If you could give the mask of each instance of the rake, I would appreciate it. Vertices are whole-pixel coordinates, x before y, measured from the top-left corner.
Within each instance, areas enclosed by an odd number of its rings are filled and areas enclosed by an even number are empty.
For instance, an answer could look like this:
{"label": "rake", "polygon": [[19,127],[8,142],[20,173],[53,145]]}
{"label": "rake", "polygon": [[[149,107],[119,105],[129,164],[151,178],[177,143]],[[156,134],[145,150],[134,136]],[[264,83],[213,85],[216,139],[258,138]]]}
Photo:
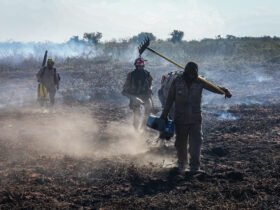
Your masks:
{"label": "rake", "polygon": [[[171,63],[180,68],[184,70],[184,67],[176,63],[170,59],[164,56],[158,52],[149,47],[150,44],[150,40],[147,36],[138,48],[139,52],[140,57],[141,56],[143,52],[147,49],[153,53],[161,57]],[[198,79],[205,83],[214,88],[222,94],[225,94],[225,92],[220,88],[203,78],[204,77],[198,76]]]}

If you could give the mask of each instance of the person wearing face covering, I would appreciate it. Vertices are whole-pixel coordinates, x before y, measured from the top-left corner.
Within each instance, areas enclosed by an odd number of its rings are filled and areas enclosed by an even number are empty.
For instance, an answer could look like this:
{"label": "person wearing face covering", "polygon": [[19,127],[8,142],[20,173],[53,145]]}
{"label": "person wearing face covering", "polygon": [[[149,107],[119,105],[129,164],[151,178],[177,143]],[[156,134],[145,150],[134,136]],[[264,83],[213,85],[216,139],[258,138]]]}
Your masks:
{"label": "person wearing face covering", "polygon": [[[178,165],[178,169],[181,171],[185,171],[188,166],[188,162],[189,162],[190,171],[195,172],[201,172],[200,167],[200,153],[202,141],[202,130],[201,123],[202,125],[201,106],[202,93],[203,89],[205,89],[214,93],[221,94],[219,91],[198,79],[198,65],[194,62],[189,62],[185,67],[183,74],[178,75],[171,84],[161,117],[159,118],[166,120],[169,112],[174,102],[175,105],[175,110],[174,119],[176,138],[175,143],[175,147],[177,151]],[[218,87],[225,92],[225,97],[229,98],[232,96],[229,90],[223,87]],[[191,159],[188,161],[188,152]],[[187,149],[189,145],[189,151]]]}

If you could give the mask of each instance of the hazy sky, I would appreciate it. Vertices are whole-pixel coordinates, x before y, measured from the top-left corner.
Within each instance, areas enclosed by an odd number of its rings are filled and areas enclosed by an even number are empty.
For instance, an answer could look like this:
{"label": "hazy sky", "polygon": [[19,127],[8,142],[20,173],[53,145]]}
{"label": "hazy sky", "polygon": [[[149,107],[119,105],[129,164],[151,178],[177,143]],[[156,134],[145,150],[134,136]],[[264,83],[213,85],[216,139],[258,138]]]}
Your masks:
{"label": "hazy sky", "polygon": [[265,35],[276,36],[280,36],[280,0],[140,0],[28,0],[0,0],[0,41],[14,40],[17,41],[46,41],[63,42],[68,40],[71,36],[76,35],[82,36],[83,32],[94,32],[99,31],[103,33],[103,41],[113,39],[128,38],[141,32],[151,32],[156,36],[163,39],[167,38],[172,30],[176,29],[184,31],[186,40],[199,39],[207,37],[212,38],[219,34],[224,36],[228,34],[239,36],[261,36]]}

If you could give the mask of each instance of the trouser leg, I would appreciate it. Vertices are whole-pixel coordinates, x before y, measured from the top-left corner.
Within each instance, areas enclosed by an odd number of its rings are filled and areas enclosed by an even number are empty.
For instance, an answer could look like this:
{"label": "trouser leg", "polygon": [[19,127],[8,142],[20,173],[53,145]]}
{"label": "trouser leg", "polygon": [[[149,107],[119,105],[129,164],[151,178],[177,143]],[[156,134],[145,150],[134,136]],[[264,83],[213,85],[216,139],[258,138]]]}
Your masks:
{"label": "trouser leg", "polygon": [[133,119],[133,125],[136,130],[138,130],[140,125],[140,121],[141,115],[140,110],[140,106],[136,106],[134,107],[133,108],[133,114],[134,112]]}
{"label": "trouser leg", "polygon": [[189,145],[190,161],[190,165],[191,169],[196,170],[198,170],[200,167],[200,156],[202,140],[202,129],[201,124],[193,124],[190,126],[189,141]]}
{"label": "trouser leg", "polygon": [[144,108],[144,115],[141,127],[144,128],[145,128],[149,117],[152,111],[152,106],[150,98],[149,100],[145,101]]}
{"label": "trouser leg", "polygon": [[177,151],[178,163],[179,167],[182,166],[186,166],[188,162],[188,157],[187,146],[189,130],[189,126],[185,125],[177,125],[175,126],[176,136],[175,147]]}
{"label": "trouser leg", "polygon": [[133,113],[134,111],[133,121],[133,125],[136,130],[138,130],[140,125],[140,120],[141,116],[140,111],[140,107],[136,107],[138,108],[134,108]]}
{"label": "trouser leg", "polygon": [[165,98],[164,97],[162,88],[158,90],[158,97],[161,103],[162,107],[163,108],[164,108],[165,102]]}
{"label": "trouser leg", "polygon": [[138,130],[140,125],[141,112],[140,111],[140,105],[133,103],[132,99],[131,101],[130,99],[129,107],[133,112],[133,125],[136,130]]}
{"label": "trouser leg", "polygon": [[50,101],[51,105],[54,105],[55,101],[55,91],[50,91],[49,94]]}

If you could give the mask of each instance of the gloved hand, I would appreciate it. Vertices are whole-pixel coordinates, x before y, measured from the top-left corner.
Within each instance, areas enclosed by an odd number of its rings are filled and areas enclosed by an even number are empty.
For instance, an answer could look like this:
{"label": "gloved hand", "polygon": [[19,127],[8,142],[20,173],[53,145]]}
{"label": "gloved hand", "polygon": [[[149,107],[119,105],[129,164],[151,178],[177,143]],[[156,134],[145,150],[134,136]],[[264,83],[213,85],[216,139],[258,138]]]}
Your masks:
{"label": "gloved hand", "polygon": [[231,98],[232,96],[231,92],[226,88],[224,87],[220,87],[220,89],[222,89],[225,93],[225,98]]}
{"label": "gloved hand", "polygon": [[59,90],[59,85],[57,85],[57,90]]}

